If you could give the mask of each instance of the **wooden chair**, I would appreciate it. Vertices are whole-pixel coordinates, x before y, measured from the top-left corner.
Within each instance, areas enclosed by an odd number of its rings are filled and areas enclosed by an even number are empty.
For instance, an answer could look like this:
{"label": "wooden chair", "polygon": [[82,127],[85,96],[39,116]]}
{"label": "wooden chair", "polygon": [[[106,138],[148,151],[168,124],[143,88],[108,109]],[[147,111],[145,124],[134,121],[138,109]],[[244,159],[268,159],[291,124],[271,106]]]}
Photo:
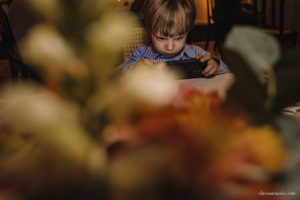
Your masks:
{"label": "wooden chair", "polygon": [[229,32],[233,25],[238,24],[252,24],[252,17],[249,17],[248,13],[243,11],[242,6],[243,5],[240,0],[207,0],[207,11],[208,27],[206,45],[205,47],[206,51],[209,45],[209,41],[213,38],[216,41],[214,47],[215,52],[217,47],[219,50],[222,48],[222,44],[225,39],[228,32]]}
{"label": "wooden chair", "polygon": [[[207,36],[205,46],[205,50],[208,50],[210,40],[211,40],[213,26],[214,24],[215,18],[214,14],[215,2],[214,0],[207,0],[207,20],[208,18]],[[216,50],[216,44],[215,42],[214,51]]]}
{"label": "wooden chair", "polygon": [[253,3],[254,3],[254,7],[255,17],[256,24],[262,27],[264,31],[277,37],[280,41],[283,47],[286,41],[290,41],[292,42],[292,46],[293,48],[296,44],[297,40],[297,35],[298,35],[297,31],[287,29],[285,26],[286,9],[285,4],[285,0],[254,0]]}
{"label": "wooden chair", "polygon": [[[24,79],[30,79],[38,81],[40,81],[40,79],[36,73],[37,72],[34,72],[32,68],[24,64],[18,48],[16,40],[14,36],[8,20],[8,18],[5,11],[4,11],[2,7],[3,3],[0,6],[0,34],[4,48],[5,48],[8,54],[9,64],[10,64],[11,78],[14,80],[21,78]],[[8,4],[12,1],[10,1],[4,2]]]}
{"label": "wooden chair", "polygon": [[123,54],[124,62],[128,56],[137,48],[141,46],[146,46],[150,44],[150,38],[145,28],[143,27],[134,27],[136,28],[132,28],[130,32],[130,38],[126,43],[123,48]]}

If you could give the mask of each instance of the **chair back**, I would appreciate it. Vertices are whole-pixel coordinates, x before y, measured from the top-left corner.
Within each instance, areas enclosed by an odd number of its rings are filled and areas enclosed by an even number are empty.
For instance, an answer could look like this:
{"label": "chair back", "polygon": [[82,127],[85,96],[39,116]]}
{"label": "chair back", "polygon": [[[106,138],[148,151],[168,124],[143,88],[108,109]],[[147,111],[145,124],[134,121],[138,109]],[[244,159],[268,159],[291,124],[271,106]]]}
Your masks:
{"label": "chair back", "polygon": [[[17,44],[16,40],[13,33],[6,13],[3,9],[1,3],[0,8],[0,34],[3,45],[5,48],[8,54],[9,64],[10,62],[11,77],[12,79],[27,78],[40,82],[41,81],[39,76],[34,72],[32,68],[24,64],[20,53]],[[6,2],[10,4],[10,1]]]}
{"label": "chair back", "polygon": [[215,0],[207,0],[207,12],[208,24],[213,24],[215,20]]}
{"label": "chair back", "polygon": [[285,18],[284,20],[285,14],[285,0],[254,0],[255,7],[254,5],[256,16],[256,24],[257,24],[265,28],[270,28],[279,30],[278,31],[279,37],[282,38],[284,34],[285,24]]}
{"label": "chair back", "polygon": [[144,27],[135,27],[130,30],[130,38],[126,43],[123,48],[123,55],[124,61],[125,61],[127,57],[131,55],[132,52],[136,49],[141,46],[146,46],[150,45],[150,39],[149,35]]}
{"label": "chair back", "polygon": [[275,36],[280,40],[281,44],[284,49],[288,50],[288,48],[294,48],[296,44],[297,40],[298,32],[294,30],[288,29],[285,25],[285,18],[287,13],[285,13],[286,9],[286,0],[253,0],[254,2],[254,6],[255,18],[256,24],[262,27],[265,32]]}
{"label": "chair back", "polygon": [[[213,23],[214,25],[215,18],[214,14],[215,10],[214,11],[215,5],[215,1],[213,0],[207,0],[206,4],[207,6],[207,25],[208,23],[207,29],[207,33],[205,46],[205,50],[208,50],[209,43],[211,39],[212,29]],[[217,46],[215,46],[214,51],[216,47]]]}
{"label": "chair back", "polygon": [[2,7],[1,5],[0,8],[0,35],[4,46],[8,52],[9,55],[16,59],[20,57],[20,54],[16,46],[16,41],[9,23],[8,18],[5,12]]}

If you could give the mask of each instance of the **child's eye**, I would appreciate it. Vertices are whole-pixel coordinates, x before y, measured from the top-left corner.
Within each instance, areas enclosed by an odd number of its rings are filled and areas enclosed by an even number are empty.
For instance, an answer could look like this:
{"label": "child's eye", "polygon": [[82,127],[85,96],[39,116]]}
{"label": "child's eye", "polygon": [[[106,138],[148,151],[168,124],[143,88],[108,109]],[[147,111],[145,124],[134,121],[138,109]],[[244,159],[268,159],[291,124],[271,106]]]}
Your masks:
{"label": "child's eye", "polygon": [[165,40],[167,38],[161,37],[156,37],[158,41],[159,40]]}
{"label": "child's eye", "polygon": [[175,40],[181,40],[185,37],[181,36],[180,37],[176,37]]}

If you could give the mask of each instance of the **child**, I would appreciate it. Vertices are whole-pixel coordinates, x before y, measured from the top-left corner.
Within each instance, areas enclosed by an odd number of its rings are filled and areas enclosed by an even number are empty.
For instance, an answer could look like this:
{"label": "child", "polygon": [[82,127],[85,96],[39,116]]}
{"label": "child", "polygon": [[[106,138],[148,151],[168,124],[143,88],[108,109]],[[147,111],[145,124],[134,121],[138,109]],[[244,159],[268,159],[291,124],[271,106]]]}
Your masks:
{"label": "child", "polygon": [[136,49],[126,60],[121,69],[126,72],[131,70],[137,63],[144,62],[146,64],[150,62],[156,62],[176,60],[186,60],[196,58],[203,62],[207,61],[209,63],[202,73],[207,77],[208,77],[214,74],[221,74],[230,72],[226,65],[219,59],[215,57],[211,57],[208,52],[197,46],[193,45],[187,45],[186,42],[187,35],[190,30],[193,27],[196,15],[196,8],[193,0],[149,0],[144,10],[144,22],[147,30],[151,37],[152,46],[143,46]]}

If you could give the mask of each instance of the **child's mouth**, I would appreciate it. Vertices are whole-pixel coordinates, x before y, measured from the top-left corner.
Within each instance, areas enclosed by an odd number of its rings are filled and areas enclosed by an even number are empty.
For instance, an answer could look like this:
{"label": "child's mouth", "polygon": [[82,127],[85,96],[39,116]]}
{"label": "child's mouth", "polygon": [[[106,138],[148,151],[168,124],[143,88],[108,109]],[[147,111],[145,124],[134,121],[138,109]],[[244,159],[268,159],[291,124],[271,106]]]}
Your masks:
{"label": "child's mouth", "polygon": [[167,57],[174,57],[176,55],[173,53],[165,53],[164,55]]}

